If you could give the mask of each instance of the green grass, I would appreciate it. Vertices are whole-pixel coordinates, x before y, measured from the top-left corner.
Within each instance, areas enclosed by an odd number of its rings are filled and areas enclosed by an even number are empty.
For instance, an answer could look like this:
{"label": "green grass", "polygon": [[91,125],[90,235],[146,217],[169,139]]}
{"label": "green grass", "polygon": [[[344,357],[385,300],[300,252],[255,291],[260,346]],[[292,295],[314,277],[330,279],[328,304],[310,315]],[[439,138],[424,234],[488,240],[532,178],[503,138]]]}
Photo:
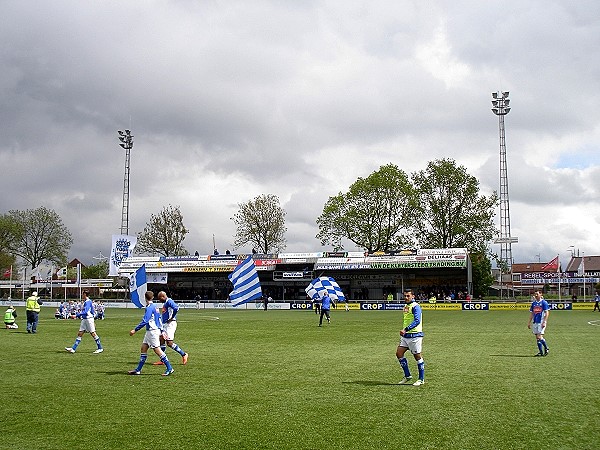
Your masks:
{"label": "green grass", "polygon": [[[600,327],[587,324],[600,316],[587,311],[560,311],[551,314],[546,336],[552,352],[547,358],[532,358],[537,351],[534,338],[527,328],[528,312],[503,312],[424,311],[426,386],[420,387],[394,385],[403,377],[395,356],[401,312],[332,311],[332,325],[317,328],[317,316],[311,312],[283,311],[181,310],[176,342],[190,354],[189,364],[182,367],[180,357],[169,349],[167,353],[177,371],[170,377],[160,377],[163,368],[147,364],[139,378],[125,374],[137,364],[143,331],[130,338],[127,332],[141,320],[140,310],[108,310],[107,319],[96,324],[106,352],[94,356],[94,340],[87,334],[75,355],[63,351],[73,343],[80,321],[54,321],[51,309],[43,309],[37,335],[25,334],[24,309],[19,307],[19,330],[0,330],[0,376],[4,402],[0,418],[0,449],[67,449],[76,448],[137,449],[156,448],[185,449],[376,449],[380,448],[461,449],[567,449],[598,448],[597,431],[600,427],[600,403],[597,388],[600,360],[598,353]],[[414,374],[417,368],[411,356],[409,363]]]}

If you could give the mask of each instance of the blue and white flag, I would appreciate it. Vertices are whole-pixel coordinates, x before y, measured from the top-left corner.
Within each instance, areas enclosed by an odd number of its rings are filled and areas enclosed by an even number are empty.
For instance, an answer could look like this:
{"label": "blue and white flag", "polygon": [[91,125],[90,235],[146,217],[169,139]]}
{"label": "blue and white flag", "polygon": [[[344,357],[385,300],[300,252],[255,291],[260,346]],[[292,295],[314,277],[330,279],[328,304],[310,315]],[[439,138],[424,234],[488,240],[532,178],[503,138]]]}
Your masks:
{"label": "blue and white flag", "polygon": [[133,274],[130,277],[130,297],[132,302],[139,308],[145,308],[145,294],[147,290],[147,279],[146,274],[145,263]]}
{"label": "blue and white flag", "polygon": [[327,293],[329,297],[336,301],[346,301],[344,293],[337,283],[332,277],[322,276],[311,281],[309,285],[305,289],[305,291],[312,300],[317,300],[323,297]]}
{"label": "blue and white flag", "polygon": [[243,262],[236,267],[232,273],[227,276],[232,283],[235,289],[228,295],[233,306],[236,306],[247,302],[251,300],[261,298],[262,296],[262,291],[258,276],[252,257],[248,256]]}
{"label": "blue and white flag", "polygon": [[109,276],[119,276],[119,269],[122,262],[125,258],[132,256],[135,247],[137,243],[137,236],[121,235],[113,235],[112,240],[111,255],[109,259]]}

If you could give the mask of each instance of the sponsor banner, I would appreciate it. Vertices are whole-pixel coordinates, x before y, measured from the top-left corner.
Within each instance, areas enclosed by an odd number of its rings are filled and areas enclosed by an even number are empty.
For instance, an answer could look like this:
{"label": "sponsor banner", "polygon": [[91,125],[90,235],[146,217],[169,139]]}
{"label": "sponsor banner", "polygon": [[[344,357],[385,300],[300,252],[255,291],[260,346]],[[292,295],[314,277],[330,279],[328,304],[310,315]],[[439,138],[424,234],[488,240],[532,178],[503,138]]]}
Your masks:
{"label": "sponsor banner", "polygon": [[424,303],[420,304],[422,310],[461,310],[461,304],[459,303]]}
{"label": "sponsor banner", "polygon": [[255,261],[255,265],[257,260],[266,259],[277,259],[280,257],[276,254],[265,254],[255,253],[254,255],[253,253],[253,258]]}
{"label": "sponsor banner", "polygon": [[[355,303],[349,302],[348,305],[348,309],[351,310],[360,310],[360,305],[359,303]],[[343,302],[338,302],[337,305],[337,309],[345,309],[345,303]]]}
{"label": "sponsor banner", "polygon": [[187,272],[231,272],[233,271],[235,267],[233,266],[230,266],[226,267],[185,267],[178,271]]}
{"label": "sponsor banner", "polygon": [[403,262],[371,263],[371,269],[399,269],[422,268],[462,268],[466,267],[466,259],[462,260],[431,261],[409,261]]}
{"label": "sponsor banner", "polygon": [[530,303],[490,303],[490,310],[527,310],[527,312],[530,308]]}
{"label": "sponsor banner", "polygon": [[382,303],[370,302],[360,302],[360,309],[363,310],[382,310],[386,309],[386,304]]}
{"label": "sponsor banner", "polygon": [[256,259],[254,260],[255,266],[274,266],[278,264],[281,264],[281,259],[269,259],[263,258],[265,259]]}
{"label": "sponsor banner", "polygon": [[421,249],[417,250],[417,255],[430,255],[445,254],[458,255],[462,254],[466,255],[468,253],[466,248],[448,248],[446,249]]}
{"label": "sponsor banner", "polygon": [[318,264],[322,263],[325,264],[334,264],[355,263],[363,263],[365,259],[361,257],[362,258],[318,258],[317,261]]}
{"label": "sponsor banner", "polygon": [[347,270],[366,269],[370,269],[372,265],[368,263],[317,263],[315,266],[315,270]]}
{"label": "sponsor banner", "polygon": [[223,309],[227,308],[244,309],[246,304],[240,305],[239,307],[235,307],[230,303],[232,302],[223,302],[217,303],[205,302],[207,303],[203,303],[205,309]]}
{"label": "sponsor banner", "polygon": [[199,260],[199,256],[189,255],[185,255],[187,256],[163,256],[159,257],[160,262],[161,261],[197,261]]}
{"label": "sponsor banner", "polygon": [[166,284],[168,281],[168,274],[165,272],[160,272],[152,273],[146,272],[147,282],[147,283]]}
{"label": "sponsor banner", "polygon": [[575,310],[593,310],[593,306],[594,304],[593,302],[591,303],[573,303],[572,305],[572,309]]}
{"label": "sponsor banner", "polygon": [[292,303],[290,309],[295,310],[312,310],[313,308],[312,302],[302,302],[300,303]]}
{"label": "sponsor banner", "polygon": [[287,252],[289,253],[279,253],[279,258],[287,260],[286,262],[289,262],[289,260],[312,258],[318,258],[323,257],[323,252],[309,252],[295,253],[291,253]]}
{"label": "sponsor banner", "polygon": [[462,310],[483,310],[487,311],[490,309],[489,306],[489,302],[465,302],[467,303],[462,303]]}
{"label": "sponsor banner", "polygon": [[300,271],[295,271],[297,272],[282,272],[282,278],[287,279],[285,278],[292,279],[296,278],[303,279],[304,277],[304,272]]}
{"label": "sponsor banner", "polygon": [[[291,307],[290,303],[285,302],[283,303],[268,303],[267,308],[267,309],[272,310],[287,310],[291,309]],[[261,310],[264,309],[264,304],[261,302],[257,302],[253,305],[255,305],[255,309]],[[249,303],[245,303],[250,306],[248,307],[252,309],[252,304],[250,301]]]}
{"label": "sponsor banner", "polygon": [[405,305],[404,303],[387,303],[385,309],[388,310],[403,310]]}
{"label": "sponsor banner", "polygon": [[237,261],[238,260],[242,260],[246,259],[248,255],[243,254],[237,255],[226,254],[222,255],[218,254],[220,255],[209,255],[208,259],[211,260],[224,261],[229,260],[233,260]]}
{"label": "sponsor banner", "polygon": [[548,302],[551,310],[572,310],[572,303],[570,302]]}
{"label": "sponsor banner", "polygon": [[521,275],[521,285],[552,284],[558,284],[559,282],[563,284],[585,284],[583,283],[595,284],[600,282],[600,278],[588,277],[564,277],[558,278],[556,273],[551,273],[552,277],[545,277],[526,278],[524,272]]}

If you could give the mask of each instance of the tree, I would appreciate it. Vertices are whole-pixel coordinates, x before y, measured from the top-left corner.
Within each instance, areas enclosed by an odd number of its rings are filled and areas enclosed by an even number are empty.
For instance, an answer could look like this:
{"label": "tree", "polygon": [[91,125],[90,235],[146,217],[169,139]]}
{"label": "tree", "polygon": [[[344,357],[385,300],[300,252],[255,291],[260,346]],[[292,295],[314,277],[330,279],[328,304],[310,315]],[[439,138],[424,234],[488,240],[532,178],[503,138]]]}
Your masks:
{"label": "tree", "polygon": [[174,207],[170,204],[164,208],[157,214],[152,214],[150,220],[146,225],[143,231],[138,234],[136,249],[141,252],[146,252],[152,254],[158,254],[164,256],[179,256],[187,254],[187,250],[184,248],[183,243],[186,235],[190,231],[183,225],[183,216],[178,205]]}
{"label": "tree", "polygon": [[332,244],[335,250],[343,249],[342,239],[348,239],[356,245],[369,251],[382,251],[410,246],[411,238],[405,234],[406,226],[407,208],[411,190],[407,175],[395,165],[389,164],[381,167],[366,178],[359,178],[350,187],[349,191],[329,198],[317,220],[319,232],[315,237],[320,240],[321,245]]}
{"label": "tree", "polygon": [[470,257],[472,265],[473,293],[475,297],[481,296],[482,298],[488,295],[489,287],[493,284],[494,280],[491,269],[491,261],[486,250],[484,249],[479,249],[470,253]]}
{"label": "tree", "polygon": [[412,174],[412,180],[414,188],[411,207],[414,218],[411,223],[418,247],[427,248],[444,248],[459,247],[471,250],[485,248],[487,244],[497,232],[493,222],[494,210],[498,203],[496,191],[487,197],[479,194],[479,181],[467,173],[465,167],[456,165],[455,160],[443,159],[429,162],[426,169]]}
{"label": "tree", "polygon": [[88,266],[82,268],[82,278],[89,279],[104,279],[108,277],[109,269],[109,264],[107,259],[100,261],[96,264]]}
{"label": "tree", "polygon": [[33,269],[44,261],[58,263],[67,259],[68,252],[73,242],[71,234],[58,214],[54,211],[42,206],[36,209],[29,209],[24,211],[12,210],[8,213],[18,228],[17,239],[10,245],[10,251],[17,256],[21,257]]}
{"label": "tree", "polygon": [[20,228],[11,215],[7,214],[2,214],[0,217],[0,267],[3,271],[0,277],[4,274],[4,269],[9,269],[11,265],[15,265],[16,259],[11,249],[14,247],[20,236]]}
{"label": "tree", "polygon": [[238,248],[247,244],[250,244],[264,253],[275,253],[285,248],[286,242],[284,235],[287,230],[285,226],[285,218],[286,212],[281,208],[278,197],[272,194],[262,194],[247,202],[238,204],[239,209],[231,219],[237,226],[233,244],[234,248]]}

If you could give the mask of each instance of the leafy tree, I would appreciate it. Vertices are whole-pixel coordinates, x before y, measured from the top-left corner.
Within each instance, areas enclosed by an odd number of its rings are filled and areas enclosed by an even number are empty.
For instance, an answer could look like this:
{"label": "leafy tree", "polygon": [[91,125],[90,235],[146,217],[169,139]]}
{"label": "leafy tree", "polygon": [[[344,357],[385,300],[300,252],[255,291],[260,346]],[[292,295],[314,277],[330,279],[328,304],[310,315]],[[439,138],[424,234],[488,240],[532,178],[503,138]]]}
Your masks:
{"label": "leafy tree", "polygon": [[349,191],[329,198],[317,220],[319,231],[316,237],[323,245],[330,244],[337,250],[343,249],[342,239],[347,239],[362,248],[372,251],[388,250],[398,248],[403,248],[410,245],[411,239],[405,233],[407,223],[406,219],[411,190],[407,175],[395,165],[389,164],[381,167],[366,178],[359,178],[350,187]]}
{"label": "leafy tree", "polygon": [[178,205],[174,207],[170,204],[164,208],[157,214],[152,214],[150,220],[146,225],[143,231],[138,234],[136,251],[165,256],[177,256],[186,255],[187,251],[183,245],[186,234],[190,231],[183,225],[183,216]]}
{"label": "leafy tree", "polygon": [[82,278],[89,279],[103,279],[108,277],[109,269],[109,265],[108,260],[101,260],[96,264],[88,266],[82,268]]}
{"label": "leafy tree", "polygon": [[446,248],[457,247],[466,248],[470,250],[484,248],[497,232],[493,222],[494,210],[499,198],[495,192],[489,196],[479,195],[479,181],[467,172],[464,166],[457,166],[454,160],[443,159],[429,162],[425,170],[413,173],[411,177],[414,189],[411,207],[414,218],[411,223],[418,247],[427,248]]}
{"label": "leafy tree", "polygon": [[18,230],[16,241],[11,243],[10,250],[13,254],[22,258],[33,269],[44,261],[56,263],[66,260],[70,248],[73,242],[71,234],[55,211],[42,206],[36,209],[30,209],[23,211],[13,210],[9,211],[9,215],[16,225]]}
{"label": "leafy tree", "polygon": [[286,242],[284,235],[287,230],[285,226],[285,218],[286,212],[281,208],[278,197],[272,194],[262,194],[247,202],[238,204],[239,209],[231,219],[237,226],[233,245],[236,249],[249,243],[254,247],[265,253],[277,252],[285,248]]}
{"label": "leafy tree", "polygon": [[481,294],[482,298],[488,294],[490,286],[493,284],[494,280],[491,269],[492,268],[491,261],[485,249],[481,249],[470,253],[470,257],[472,265],[473,291],[474,296],[477,297]]}
{"label": "leafy tree", "polygon": [[[8,269],[11,265],[15,266],[16,259],[13,253],[12,255],[11,249],[19,238],[20,232],[18,225],[9,214],[2,214],[0,217],[0,269]],[[0,276],[4,274],[3,270]]]}

